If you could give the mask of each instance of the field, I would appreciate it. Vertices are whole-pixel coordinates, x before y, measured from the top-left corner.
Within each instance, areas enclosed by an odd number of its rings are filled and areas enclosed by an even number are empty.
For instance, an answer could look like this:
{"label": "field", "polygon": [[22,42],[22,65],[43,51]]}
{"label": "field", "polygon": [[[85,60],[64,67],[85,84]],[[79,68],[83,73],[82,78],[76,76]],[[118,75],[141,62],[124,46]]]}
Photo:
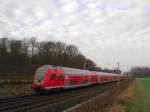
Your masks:
{"label": "field", "polygon": [[137,89],[135,91],[135,96],[134,100],[135,106],[134,105],[135,111],[136,112],[150,112],[150,78],[145,79],[147,78],[143,79],[137,79]]}
{"label": "field", "polygon": [[117,99],[114,103],[109,110],[109,112],[150,112],[150,78],[146,78],[144,79],[137,79],[133,81],[132,82],[129,87],[122,92],[122,93]]}

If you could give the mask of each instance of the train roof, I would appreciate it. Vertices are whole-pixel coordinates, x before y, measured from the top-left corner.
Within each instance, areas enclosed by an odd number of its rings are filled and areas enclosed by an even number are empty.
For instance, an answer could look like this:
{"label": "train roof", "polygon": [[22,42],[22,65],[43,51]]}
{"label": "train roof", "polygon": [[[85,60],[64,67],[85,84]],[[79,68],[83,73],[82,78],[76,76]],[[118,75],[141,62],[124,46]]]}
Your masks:
{"label": "train roof", "polygon": [[44,65],[40,67],[36,70],[39,71],[45,71],[49,69],[50,68],[62,68],[64,70],[65,74],[69,74],[82,75],[86,75],[92,73],[88,70],[85,70],[73,68],[66,67],[56,66],[48,65]]}
{"label": "train roof", "polygon": [[48,65],[44,65],[40,67],[36,70],[39,71],[46,71],[50,68],[59,68],[63,69],[66,75],[68,74],[68,75],[72,74],[70,75],[86,75],[91,73],[95,73],[96,72],[97,75],[106,75],[119,76],[124,76],[126,75],[118,74],[110,73],[100,72],[86,70],[74,68],[64,67],[58,66]]}
{"label": "train roof", "polygon": [[118,76],[124,76],[121,74],[110,73],[102,72],[97,72],[99,76],[100,75],[105,75]]}
{"label": "train roof", "polygon": [[74,68],[62,67],[60,68],[63,68],[65,73],[67,74],[71,74],[82,75],[86,75],[92,73],[90,71],[86,70],[78,69]]}
{"label": "train roof", "polygon": [[42,65],[44,66],[40,66],[37,70],[38,71],[45,71],[49,69],[49,68],[53,68],[53,66],[49,65]]}

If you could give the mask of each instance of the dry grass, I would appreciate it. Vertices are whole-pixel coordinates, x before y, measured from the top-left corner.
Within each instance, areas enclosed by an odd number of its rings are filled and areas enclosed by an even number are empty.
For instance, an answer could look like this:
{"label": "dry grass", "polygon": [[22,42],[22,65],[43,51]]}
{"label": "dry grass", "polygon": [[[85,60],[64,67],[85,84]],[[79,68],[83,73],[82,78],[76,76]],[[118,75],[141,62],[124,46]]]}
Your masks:
{"label": "dry grass", "polygon": [[118,96],[118,100],[120,100],[124,102],[125,103],[131,103],[133,99],[135,93],[136,83],[134,80],[127,89],[123,91],[119,97]]}
{"label": "dry grass", "polygon": [[134,81],[132,81],[130,85],[129,84],[128,88],[123,91],[119,96],[116,101],[115,103],[114,101],[114,103],[110,108],[108,112],[132,112],[132,109],[134,97],[136,85],[136,82]]}
{"label": "dry grass", "polygon": [[114,105],[112,108],[111,107],[109,111],[112,112],[125,112],[124,108],[122,106],[118,105]]}

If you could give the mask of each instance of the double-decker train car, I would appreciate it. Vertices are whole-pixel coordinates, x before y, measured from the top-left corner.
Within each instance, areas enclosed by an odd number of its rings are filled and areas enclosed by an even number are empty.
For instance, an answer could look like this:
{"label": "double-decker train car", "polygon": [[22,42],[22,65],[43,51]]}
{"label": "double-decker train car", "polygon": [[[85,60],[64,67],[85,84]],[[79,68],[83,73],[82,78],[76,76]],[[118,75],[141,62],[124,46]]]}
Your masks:
{"label": "double-decker train car", "polygon": [[47,65],[43,65],[37,69],[33,80],[32,87],[33,88],[37,91],[44,90],[54,89],[58,88],[62,88],[64,89],[69,88],[80,87],[95,84],[113,81],[122,80],[126,78],[124,75],[114,74],[110,73],[98,72],[94,72],[92,71],[79,69],[71,68],[57,66]]}

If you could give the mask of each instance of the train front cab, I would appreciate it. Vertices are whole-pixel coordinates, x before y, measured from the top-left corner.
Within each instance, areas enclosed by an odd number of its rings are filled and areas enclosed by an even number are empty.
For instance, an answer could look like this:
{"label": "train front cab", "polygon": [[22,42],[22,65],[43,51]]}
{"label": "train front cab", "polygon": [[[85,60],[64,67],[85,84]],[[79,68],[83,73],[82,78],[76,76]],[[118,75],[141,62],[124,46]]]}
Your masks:
{"label": "train front cab", "polygon": [[45,86],[44,84],[45,88],[46,89],[61,88],[65,87],[64,86],[64,73],[62,69],[58,69],[54,68],[55,69],[49,69],[47,73],[45,81]]}
{"label": "train front cab", "polygon": [[64,86],[64,71],[61,69],[57,69],[53,67],[48,67],[47,69],[40,67],[42,68],[37,69],[36,74],[35,72],[35,77],[33,81],[32,88],[33,88],[38,91],[43,90],[47,90],[57,88],[63,88]]}

